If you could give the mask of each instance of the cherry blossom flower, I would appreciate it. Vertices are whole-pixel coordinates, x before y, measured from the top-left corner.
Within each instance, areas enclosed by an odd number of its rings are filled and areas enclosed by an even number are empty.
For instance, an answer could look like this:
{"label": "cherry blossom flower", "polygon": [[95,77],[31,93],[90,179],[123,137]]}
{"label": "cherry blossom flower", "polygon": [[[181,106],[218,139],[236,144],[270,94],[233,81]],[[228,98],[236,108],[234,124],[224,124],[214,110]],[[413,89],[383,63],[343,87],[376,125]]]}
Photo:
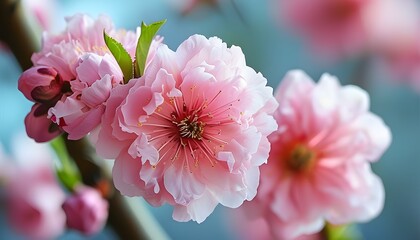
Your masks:
{"label": "cherry blossom flower", "polygon": [[377,0],[287,0],[279,1],[282,20],[294,30],[303,36],[316,52],[328,58],[335,58],[342,57],[359,53],[365,49],[367,43],[366,34],[363,23],[363,12],[369,2]]}
{"label": "cherry blossom flower", "polygon": [[277,126],[271,114],[278,104],[272,95],[272,88],[266,86],[267,81],[262,75],[246,65],[244,56],[240,48],[235,46],[229,47],[216,37],[208,39],[200,35],[194,35],[182,43],[174,53],[165,44],[156,49],[156,54],[141,78],[131,80],[128,84],[114,88],[108,101],[96,144],[97,152],[105,158],[116,158],[113,170],[113,177],[116,187],[124,194],[130,196],[143,196],[151,205],[159,206],[166,202],[174,206],[173,216],[175,220],[202,222],[211,214],[218,203],[233,208],[240,206],[244,200],[250,200],[254,198],[259,181],[259,166],[267,161],[270,146],[267,137]]}
{"label": "cherry blossom flower", "polygon": [[62,206],[66,214],[67,220],[67,226],[72,229],[75,229],[87,235],[95,234],[100,231],[103,227],[107,219],[108,215],[108,202],[104,199],[102,197],[98,191],[92,188],[85,186],[80,186],[76,188],[74,195],[68,197]]}
{"label": "cherry blossom flower", "polygon": [[77,79],[70,82],[71,88],[73,93],[72,95],[57,102],[55,106],[51,107],[48,112],[48,116],[51,120],[59,125],[65,131],[69,134],[68,139],[79,139],[83,137],[99,125],[102,115],[105,110],[105,103],[109,96],[111,89],[122,82],[123,78],[122,72],[113,56],[106,54],[103,57],[93,53],[88,53],[80,58],[80,63],[76,69],[77,75]]}
{"label": "cherry blossom flower", "polygon": [[[88,53],[80,57],[79,64],[76,69],[77,76],[76,79],[70,82],[73,93],[72,95],[57,102],[55,106],[49,109],[48,116],[51,120],[59,125],[65,131],[69,133],[68,138],[72,140],[79,139],[83,137],[96,128],[100,124],[101,118],[105,110],[106,102],[112,89],[122,83],[123,79],[123,74],[114,57],[106,53],[102,56],[94,53]],[[162,37],[156,37],[152,42],[146,61],[146,68],[154,55],[155,49],[160,45],[163,39]]]}
{"label": "cherry blossom flower", "polygon": [[[8,219],[13,229],[31,239],[52,239],[57,237],[62,234],[65,228],[65,214],[61,207],[64,201],[65,195],[58,183],[52,168],[53,159],[47,145],[37,144],[26,138],[19,137],[13,143],[14,150],[13,159],[13,163],[5,183],[6,206]],[[23,146],[26,151],[21,151]]]}
{"label": "cherry blossom flower", "polygon": [[381,180],[371,170],[370,163],[378,160],[391,142],[391,132],[379,117],[369,111],[369,98],[366,92],[355,86],[341,86],[336,78],[327,74],[323,74],[318,84],[314,83],[312,79],[299,69],[288,73],[281,83],[276,93],[276,97],[280,105],[274,115],[279,127],[277,131],[268,137],[272,146],[268,164],[261,167],[261,180],[257,196],[254,201],[248,204],[248,210],[254,214],[264,217],[268,223],[274,236],[283,239],[295,238],[303,234],[312,234],[320,231],[326,222],[338,225],[353,222],[365,222],[377,216],[382,211],[384,200],[384,190]]}

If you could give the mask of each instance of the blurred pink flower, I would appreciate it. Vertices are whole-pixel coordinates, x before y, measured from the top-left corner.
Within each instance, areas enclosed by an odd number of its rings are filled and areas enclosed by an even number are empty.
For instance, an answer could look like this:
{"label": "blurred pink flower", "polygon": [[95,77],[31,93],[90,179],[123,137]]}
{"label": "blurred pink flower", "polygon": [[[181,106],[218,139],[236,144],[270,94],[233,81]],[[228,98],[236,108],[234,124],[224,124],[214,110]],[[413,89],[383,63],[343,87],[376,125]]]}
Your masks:
{"label": "blurred pink flower", "polygon": [[18,81],[18,88],[28,100],[35,102],[31,110],[25,118],[25,125],[28,136],[39,142],[45,142],[50,140],[57,136],[62,132],[55,123],[51,122],[47,117],[48,109],[56,104],[58,100],[70,91],[70,85],[68,81],[63,81],[60,75],[56,72],[54,68],[41,66],[33,67],[25,71],[20,77]]}
{"label": "blurred pink flower", "polygon": [[[35,144],[27,138],[22,138],[14,142],[14,163],[8,178],[6,179],[5,186],[7,213],[8,219],[12,227],[18,232],[24,235],[30,239],[52,239],[57,237],[62,234],[65,228],[65,214],[61,207],[62,203],[64,202],[65,194],[59,186],[52,168],[53,160],[47,145]],[[21,151],[24,146],[25,151]]]}
{"label": "blurred pink flower", "polygon": [[367,45],[366,34],[363,23],[363,12],[365,7],[372,1],[378,0],[283,0],[278,3],[280,3],[280,16],[290,28],[302,35],[316,52],[328,58],[337,58],[360,53]]}
{"label": "blurred pink flower", "polygon": [[382,211],[384,200],[384,189],[381,181],[371,170],[369,163],[377,160],[391,143],[391,132],[379,117],[369,111],[369,98],[366,92],[355,86],[340,86],[337,78],[327,74],[323,75],[317,85],[303,71],[297,70],[288,73],[279,86],[276,97],[280,104],[274,116],[279,126],[279,130],[270,135],[271,149],[268,164],[261,167],[261,180],[256,199],[248,205],[248,211],[265,218],[275,236],[281,239],[295,238],[301,235],[319,232],[327,221],[333,224],[344,224],[356,221],[367,221],[377,216]]}
{"label": "blurred pink flower", "polygon": [[[229,229],[231,229],[233,234],[235,235],[235,239],[242,240],[273,240],[277,239],[279,240],[283,240],[283,238],[276,238],[272,233],[269,225],[267,222],[267,220],[261,217],[255,218],[249,217],[245,211],[247,207],[243,207],[249,203],[244,203],[244,205],[237,209],[229,210],[225,211],[225,216],[222,218],[225,219]],[[302,235],[298,237],[293,239],[289,238],[286,240],[321,240],[324,238],[318,233],[314,234],[308,235]]]}
{"label": "blurred pink flower", "polygon": [[233,208],[240,206],[244,200],[251,200],[255,195],[259,180],[259,166],[267,161],[270,146],[267,137],[277,126],[271,114],[277,105],[272,93],[272,88],[266,86],[267,81],[262,75],[246,65],[244,56],[240,48],[235,46],[229,48],[219,39],[215,37],[208,39],[199,35],[194,35],[182,43],[175,53],[162,44],[157,50],[155,56],[141,78],[132,80],[126,85],[113,89],[109,98],[96,145],[99,154],[107,158],[116,158],[113,170],[113,177],[115,185],[123,194],[131,196],[140,195],[153,205],[161,205],[166,202],[175,206],[173,217],[179,221],[203,221],[211,214],[218,203]]}
{"label": "blurred pink flower", "polygon": [[385,72],[401,82],[407,82],[412,85],[418,90],[420,90],[420,72],[419,68],[420,60],[420,7],[417,1],[413,0],[383,0],[381,1],[373,1],[365,11],[364,16],[364,20],[368,35],[370,46],[373,52],[376,56]]}
{"label": "blurred pink flower", "polygon": [[420,21],[420,10],[418,2],[415,0],[381,0],[379,1],[371,1],[363,11],[363,19],[370,46],[373,51],[381,53],[386,53],[403,51],[409,47],[413,46],[413,43],[418,42]]}
{"label": "blurred pink flower", "polygon": [[66,214],[67,218],[67,225],[69,228],[77,230],[87,235],[95,234],[100,231],[103,227],[107,219],[108,215],[108,202],[102,198],[101,194],[95,189],[85,186],[81,186],[77,188],[73,196],[68,197],[62,206]]}

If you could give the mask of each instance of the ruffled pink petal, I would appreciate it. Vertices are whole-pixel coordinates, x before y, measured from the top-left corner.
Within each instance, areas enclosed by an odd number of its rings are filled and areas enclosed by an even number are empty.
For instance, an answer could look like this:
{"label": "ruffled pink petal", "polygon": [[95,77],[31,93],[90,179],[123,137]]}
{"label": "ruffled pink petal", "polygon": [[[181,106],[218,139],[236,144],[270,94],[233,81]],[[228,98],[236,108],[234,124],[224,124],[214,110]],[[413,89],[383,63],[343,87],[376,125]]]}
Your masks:
{"label": "ruffled pink petal", "polygon": [[368,139],[365,155],[366,158],[371,161],[377,161],[382,156],[386,149],[390,146],[392,139],[392,135],[390,129],[385,124],[381,118],[373,114],[369,113],[357,119],[355,125],[359,128],[367,135]]}
{"label": "ruffled pink petal", "polygon": [[140,178],[139,174],[141,169],[141,160],[137,158],[132,158],[129,154],[123,153],[117,157],[114,164],[112,171],[113,181],[116,188],[123,194],[127,196],[136,196],[144,194],[144,182]]}
{"label": "ruffled pink petal", "polygon": [[[227,207],[235,208],[241,205],[245,199],[254,194],[255,190],[253,187],[256,184],[251,184],[248,189],[244,175],[240,173],[232,174],[224,168],[218,164],[214,167],[209,167],[201,171],[201,174],[204,180],[209,186],[209,188],[218,202]],[[250,176],[254,176],[251,171]]]}
{"label": "ruffled pink petal", "polygon": [[205,185],[201,182],[197,181],[193,174],[183,167],[175,166],[177,165],[172,165],[167,168],[164,174],[164,183],[167,190],[173,197],[176,203],[183,205],[188,205],[192,201],[201,197],[205,190]]}
{"label": "ruffled pink petal", "polygon": [[178,221],[185,222],[190,220],[194,220],[198,223],[202,223],[214,210],[218,203],[209,191],[205,191],[202,196],[202,197],[193,201],[187,206],[179,205],[174,205],[173,218]]}
{"label": "ruffled pink petal", "polygon": [[124,100],[127,95],[129,90],[136,82],[136,80],[132,80],[127,84],[118,86],[112,89],[110,96],[106,104],[106,108],[104,113],[102,117],[102,123],[100,126],[100,130],[98,134],[97,142],[93,144],[95,144],[95,148],[98,154],[103,157],[112,159],[118,156],[122,150],[129,147],[130,143],[120,141],[120,139],[129,139],[131,135],[120,130],[116,122],[116,112],[118,107]]}
{"label": "ruffled pink petal", "polygon": [[119,66],[114,57],[109,54],[105,54],[100,64],[99,63],[98,72],[99,75],[102,79],[105,75],[109,75],[113,76],[113,84],[118,84],[122,82],[123,78],[123,74],[120,67]]}
{"label": "ruffled pink petal", "polygon": [[143,162],[144,164],[147,160],[152,165],[158,164],[157,163],[159,159],[159,154],[157,150],[153,145],[149,143],[147,136],[143,133],[139,136],[138,136],[129,149],[128,152],[133,158],[137,157],[141,157],[142,164]]}
{"label": "ruffled pink petal", "polygon": [[79,64],[76,70],[78,80],[79,80],[88,84],[89,86],[93,84],[96,80],[101,79],[101,77],[98,72],[98,67],[102,61],[102,57],[96,54],[90,53],[88,53],[80,57]]}
{"label": "ruffled pink petal", "polygon": [[72,140],[76,140],[82,138],[95,128],[100,122],[100,120],[104,111],[104,106],[100,106],[96,108],[91,109],[88,111],[83,111],[86,107],[82,102],[75,99],[71,97],[67,97],[64,102],[60,101],[56,105],[56,106],[50,109],[48,113],[51,118],[53,115],[59,124],[63,119],[64,123],[62,127],[69,135],[68,138]]}
{"label": "ruffled pink petal", "polygon": [[105,75],[104,77],[94,82],[90,87],[83,89],[82,93],[81,98],[80,100],[88,106],[88,107],[93,108],[105,103],[106,101],[109,97],[112,87],[112,77],[109,75]]}

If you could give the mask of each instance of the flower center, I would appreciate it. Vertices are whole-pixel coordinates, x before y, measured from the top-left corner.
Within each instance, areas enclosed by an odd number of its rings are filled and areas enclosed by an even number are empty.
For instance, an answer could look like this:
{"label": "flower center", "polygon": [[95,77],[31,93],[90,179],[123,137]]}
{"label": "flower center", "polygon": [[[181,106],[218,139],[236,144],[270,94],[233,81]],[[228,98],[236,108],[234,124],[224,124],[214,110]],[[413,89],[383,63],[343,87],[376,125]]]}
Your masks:
{"label": "flower center", "polygon": [[198,121],[198,117],[199,116],[195,115],[193,117],[189,116],[185,118],[175,125],[177,125],[179,129],[180,136],[184,138],[190,138],[200,140],[202,140],[202,136],[204,129],[205,123]]}
{"label": "flower center", "polygon": [[301,172],[309,170],[313,165],[315,160],[316,156],[315,152],[310,149],[305,145],[301,144],[296,144],[290,153],[287,159],[287,167],[294,172]]}

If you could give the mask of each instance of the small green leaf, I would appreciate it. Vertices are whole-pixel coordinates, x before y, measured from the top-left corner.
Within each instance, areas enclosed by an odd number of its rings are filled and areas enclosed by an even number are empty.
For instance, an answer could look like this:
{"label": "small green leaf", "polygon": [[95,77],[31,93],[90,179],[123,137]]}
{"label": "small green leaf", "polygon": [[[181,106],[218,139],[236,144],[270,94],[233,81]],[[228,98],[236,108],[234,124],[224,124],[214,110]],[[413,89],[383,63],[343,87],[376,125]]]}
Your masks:
{"label": "small green leaf", "polygon": [[124,48],[121,43],[111,37],[104,31],[104,40],[107,46],[116,60],[121,69],[123,73],[124,79],[124,83],[128,83],[129,80],[133,78],[133,62],[130,55],[129,54]]}
{"label": "small green leaf", "polygon": [[360,233],[354,225],[334,225],[327,223],[323,231],[325,234],[326,239],[331,240],[361,240],[362,238]]}
{"label": "small green leaf", "polygon": [[163,20],[147,25],[143,22],[142,21],[141,28],[141,34],[138,41],[136,49],[135,73],[135,76],[138,77],[142,76],[144,73],[146,61],[150,46],[154,37],[163,24],[167,21]]}
{"label": "small green leaf", "polygon": [[70,158],[68,153],[62,136],[60,136],[51,141],[50,144],[57,156],[58,160],[55,165],[58,178],[68,190],[73,191],[75,186],[81,183],[81,176],[79,171],[72,159]]}

